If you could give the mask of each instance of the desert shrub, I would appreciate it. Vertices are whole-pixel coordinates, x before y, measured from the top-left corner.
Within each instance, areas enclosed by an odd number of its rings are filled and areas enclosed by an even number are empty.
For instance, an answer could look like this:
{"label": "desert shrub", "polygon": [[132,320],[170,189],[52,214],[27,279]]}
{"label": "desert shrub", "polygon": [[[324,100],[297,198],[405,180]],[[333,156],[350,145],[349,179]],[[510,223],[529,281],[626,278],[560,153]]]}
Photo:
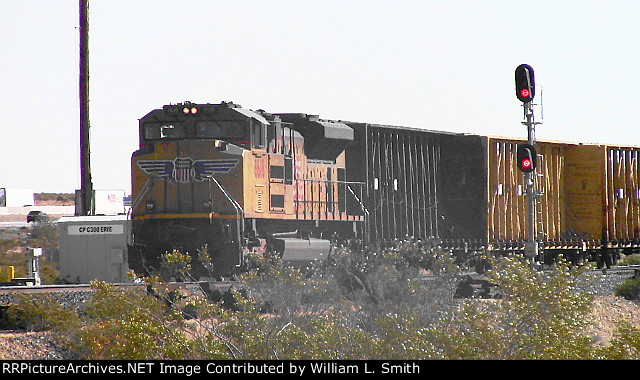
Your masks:
{"label": "desert shrub", "polygon": [[632,254],[630,255],[623,255],[623,257],[619,260],[618,265],[640,265],[640,254]]}
{"label": "desert shrub", "polygon": [[629,300],[640,300],[640,277],[635,276],[626,280],[615,289],[615,294]]}
{"label": "desert shrub", "polygon": [[628,321],[620,321],[617,325],[617,329],[614,338],[607,346],[603,347],[599,353],[599,358],[603,359],[620,360],[636,360],[640,359],[640,329],[631,325]]}
{"label": "desert shrub", "polygon": [[[183,331],[185,320],[177,308],[167,308],[163,298],[154,296],[139,288],[122,290],[103,282],[96,282],[91,285],[95,293],[91,300],[86,303],[83,327],[74,332],[72,341],[74,350],[85,358],[90,359],[181,359],[189,358],[189,346]],[[155,294],[159,294],[159,289],[155,289]]]}
{"label": "desert shrub", "polygon": [[592,342],[582,334],[587,324],[592,299],[589,294],[575,291],[576,278],[583,272],[580,267],[572,269],[564,262],[557,263],[551,272],[541,272],[533,270],[528,263],[514,257],[495,260],[489,273],[491,280],[503,290],[503,299],[487,301],[465,300],[455,318],[440,328],[429,330],[430,336],[447,358],[454,359],[585,359],[593,357]]}
{"label": "desert shrub", "polygon": [[55,294],[44,293],[40,294],[23,293],[14,295],[14,299],[7,311],[7,316],[8,322],[13,328],[22,329],[29,331],[42,331],[54,329],[61,330],[71,330],[79,326],[80,320],[78,310]]}
{"label": "desert shrub", "polygon": [[[599,348],[583,335],[591,305],[591,295],[577,290],[576,281],[584,269],[561,261],[549,272],[539,272],[515,257],[495,259],[489,274],[491,281],[502,288],[503,299],[454,299],[455,286],[459,272],[454,259],[448,252],[416,242],[399,242],[394,246],[357,252],[345,248],[334,251],[329,261],[301,269],[287,266],[275,256],[256,256],[252,270],[243,276],[243,286],[230,288],[235,301],[232,307],[212,300],[208,291],[196,296],[182,293],[156,277],[147,277],[145,286],[124,289],[103,283],[92,284],[95,293],[82,312],[62,317],[51,315],[43,319],[49,327],[58,320],[73,320],[67,328],[57,328],[79,357],[90,359],[407,359],[558,359],[637,358],[639,335],[636,329],[621,324],[615,347]],[[177,251],[164,258],[181,272],[188,267]],[[37,310],[45,315],[55,307],[42,306]]]}

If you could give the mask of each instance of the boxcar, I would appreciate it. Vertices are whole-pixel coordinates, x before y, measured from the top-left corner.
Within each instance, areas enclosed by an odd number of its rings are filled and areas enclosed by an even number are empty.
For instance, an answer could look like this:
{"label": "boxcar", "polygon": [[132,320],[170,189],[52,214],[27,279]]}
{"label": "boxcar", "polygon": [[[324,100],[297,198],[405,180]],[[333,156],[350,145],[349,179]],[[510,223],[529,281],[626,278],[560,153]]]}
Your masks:
{"label": "boxcar", "polygon": [[[528,202],[523,174],[518,168],[516,162],[517,147],[524,139],[487,136],[465,135],[451,137],[443,148],[442,161],[442,220],[447,222],[441,230],[441,236],[451,242],[459,241],[493,250],[523,249],[525,241],[531,238],[528,234]],[[576,229],[576,221],[567,213],[566,190],[566,181],[571,178],[567,165],[567,154],[577,144],[545,141],[537,141],[536,146],[538,157],[534,188],[536,193],[534,238],[546,249],[578,249],[583,247],[584,237]]]}
{"label": "boxcar", "polygon": [[570,149],[567,159],[568,174],[567,189],[567,209],[571,216],[579,221],[580,231],[589,238],[598,241],[603,247],[611,249],[620,249],[628,253],[636,253],[640,244],[640,171],[638,164],[640,148],[602,145],[576,145]]}
{"label": "boxcar", "polygon": [[[535,189],[536,193],[534,237],[549,261],[561,253],[574,259],[583,258],[614,261],[617,256],[617,248],[635,252],[639,246],[640,198],[638,175],[638,148],[546,141],[537,141],[538,166],[535,172]],[[523,174],[516,166],[516,149],[525,139],[489,136],[460,135],[449,137],[442,145],[440,199],[441,203],[440,236],[452,247],[468,246],[496,251],[523,250],[525,241],[529,238],[527,221],[528,205]]]}
{"label": "boxcar", "polygon": [[349,181],[364,183],[367,187],[362,201],[367,213],[367,238],[373,242],[383,242],[409,238],[423,240],[437,238],[439,234],[438,192],[440,179],[439,167],[442,141],[450,133],[387,125],[345,122],[354,130],[354,141],[346,150],[346,168]]}

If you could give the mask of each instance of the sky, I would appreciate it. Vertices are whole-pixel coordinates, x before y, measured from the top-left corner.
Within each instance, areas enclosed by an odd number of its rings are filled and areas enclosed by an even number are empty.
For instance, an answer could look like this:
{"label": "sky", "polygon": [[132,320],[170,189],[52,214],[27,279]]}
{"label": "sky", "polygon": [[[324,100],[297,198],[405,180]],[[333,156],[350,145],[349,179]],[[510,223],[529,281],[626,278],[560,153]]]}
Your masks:
{"label": "sky", "polygon": [[[130,158],[137,145],[138,120],[153,109],[185,101],[205,103],[233,102],[253,110],[315,114],[322,118],[403,126],[441,131],[526,138],[522,104],[515,96],[514,69],[524,62],[534,67],[536,86],[536,139],[640,146],[638,106],[633,97],[640,87],[639,61],[640,1],[499,0],[231,0],[89,0],[89,82],[92,183],[95,189],[130,191]],[[0,154],[0,187],[29,188],[37,192],[72,192],[80,187],[79,57],[78,0],[0,0]]]}

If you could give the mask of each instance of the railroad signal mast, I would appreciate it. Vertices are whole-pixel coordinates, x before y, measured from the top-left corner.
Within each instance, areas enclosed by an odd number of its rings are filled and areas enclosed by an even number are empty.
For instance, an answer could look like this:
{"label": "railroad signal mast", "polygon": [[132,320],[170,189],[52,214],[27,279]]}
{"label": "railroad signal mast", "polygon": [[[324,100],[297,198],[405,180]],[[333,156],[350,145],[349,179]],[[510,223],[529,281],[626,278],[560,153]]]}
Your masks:
{"label": "railroad signal mast", "polygon": [[535,146],[535,125],[539,124],[534,121],[533,105],[532,102],[535,95],[535,81],[533,68],[527,64],[520,64],[515,71],[515,78],[516,96],[523,103],[524,115],[525,121],[521,122],[527,126],[527,143],[518,145],[517,156],[517,163],[518,167],[524,174],[526,192],[528,199],[528,239],[525,246],[525,255],[533,260],[538,253],[538,244],[535,234],[535,214],[536,200],[540,194],[536,194],[535,185],[535,171],[537,164],[537,154]]}

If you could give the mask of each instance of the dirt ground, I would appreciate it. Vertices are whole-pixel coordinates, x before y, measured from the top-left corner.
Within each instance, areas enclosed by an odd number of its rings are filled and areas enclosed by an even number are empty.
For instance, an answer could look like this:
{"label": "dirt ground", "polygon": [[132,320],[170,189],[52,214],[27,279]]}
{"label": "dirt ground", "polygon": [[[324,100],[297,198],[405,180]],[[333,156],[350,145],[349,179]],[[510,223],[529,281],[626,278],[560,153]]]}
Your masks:
{"label": "dirt ground", "polygon": [[66,350],[53,339],[50,333],[46,332],[1,331],[0,332],[0,360],[34,360],[73,359]]}
{"label": "dirt ground", "polygon": [[622,320],[626,320],[636,327],[640,327],[640,303],[623,299],[623,298],[611,295],[605,296],[597,296],[594,302],[594,308],[592,316],[593,322],[587,332],[587,333],[595,342],[606,345],[614,336],[617,322]]}

